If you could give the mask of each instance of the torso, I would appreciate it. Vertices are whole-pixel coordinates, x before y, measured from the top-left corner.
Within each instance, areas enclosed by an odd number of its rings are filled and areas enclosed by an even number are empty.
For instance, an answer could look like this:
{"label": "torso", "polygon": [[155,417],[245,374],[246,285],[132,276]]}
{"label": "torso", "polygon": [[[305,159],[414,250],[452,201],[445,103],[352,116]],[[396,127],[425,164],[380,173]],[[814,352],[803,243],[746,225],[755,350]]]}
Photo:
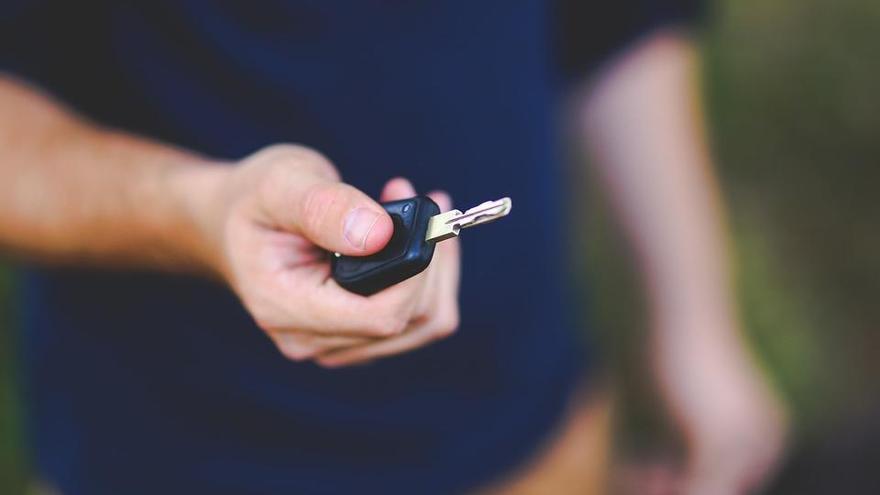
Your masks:
{"label": "torso", "polygon": [[374,195],[389,176],[406,175],[421,189],[444,188],[464,207],[508,194],[516,204],[510,219],[463,239],[462,326],[453,338],[413,353],[355,368],[332,371],[283,359],[226,289],[183,277],[74,270],[34,270],[28,275],[25,308],[28,383],[38,470],[66,493],[154,493],[171,485],[192,493],[456,492],[496,479],[526,461],[560,418],[586,363],[570,324],[554,109],[557,94],[549,7],[544,1],[273,1],[256,8],[192,0],[184,2],[109,3],[93,15],[95,25],[55,53],[49,46],[37,52],[48,58],[22,70],[97,120],[216,156],[235,159],[273,142],[297,142],[317,148],[334,160],[346,181]]}

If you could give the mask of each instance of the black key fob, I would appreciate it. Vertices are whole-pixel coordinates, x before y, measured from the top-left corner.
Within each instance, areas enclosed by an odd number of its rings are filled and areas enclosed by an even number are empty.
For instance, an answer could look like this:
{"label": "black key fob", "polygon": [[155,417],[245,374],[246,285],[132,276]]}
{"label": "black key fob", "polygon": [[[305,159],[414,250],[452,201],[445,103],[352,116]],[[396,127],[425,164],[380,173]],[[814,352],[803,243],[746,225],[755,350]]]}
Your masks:
{"label": "black key fob", "polygon": [[428,197],[419,196],[408,199],[381,204],[391,217],[394,224],[394,232],[388,244],[379,252],[369,256],[357,257],[336,254],[332,255],[331,269],[334,280],[342,287],[352,292],[366,296],[373,294],[418,274],[428,267],[434,253],[435,243],[426,241],[428,225],[431,218],[441,212],[438,205]]}

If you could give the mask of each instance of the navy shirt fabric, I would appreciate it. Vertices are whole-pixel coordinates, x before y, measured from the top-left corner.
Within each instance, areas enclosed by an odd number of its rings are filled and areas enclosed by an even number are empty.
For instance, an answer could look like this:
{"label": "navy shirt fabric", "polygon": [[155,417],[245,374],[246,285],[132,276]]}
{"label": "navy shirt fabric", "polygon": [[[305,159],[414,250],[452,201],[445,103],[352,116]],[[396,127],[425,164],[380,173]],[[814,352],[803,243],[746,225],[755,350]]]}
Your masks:
{"label": "navy shirt fabric", "polygon": [[359,367],[331,370],[284,359],[227,289],[199,279],[164,274],[33,268],[24,277],[24,358],[30,431],[37,474],[68,495],[166,493],[257,494],[304,493],[456,493],[500,477],[526,462],[553,430],[593,356],[580,345],[572,321],[555,109],[566,80],[582,76],[614,50],[653,27],[691,17],[697,10],[695,3],[652,0],[621,2],[324,0],[83,2],[10,0],[0,11],[0,68],[41,86],[81,113],[97,121],[222,158],[236,159],[274,142],[299,142],[322,151],[337,165],[346,181],[374,195],[390,176],[409,176],[421,191],[443,187],[463,207],[508,194],[515,200],[512,216],[463,238],[461,326],[453,337],[420,350]]}

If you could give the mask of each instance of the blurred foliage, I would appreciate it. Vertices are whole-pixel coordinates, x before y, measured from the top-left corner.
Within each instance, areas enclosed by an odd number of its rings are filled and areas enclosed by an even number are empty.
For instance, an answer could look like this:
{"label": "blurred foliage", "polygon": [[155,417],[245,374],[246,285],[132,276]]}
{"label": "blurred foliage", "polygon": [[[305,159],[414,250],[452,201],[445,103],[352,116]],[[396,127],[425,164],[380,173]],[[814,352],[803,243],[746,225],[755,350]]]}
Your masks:
{"label": "blurred foliage", "polygon": [[874,331],[880,323],[880,307],[873,301],[880,289],[880,202],[877,197],[880,117],[875,95],[880,84],[880,61],[875,53],[880,39],[880,2],[858,0],[807,0],[789,1],[731,0],[722,3],[716,24],[707,37],[707,91],[714,127],[715,145],[734,213],[741,266],[740,279],[746,315],[755,340],[794,406],[804,434],[821,433],[870,404],[864,398],[877,396],[874,377],[880,369],[875,356],[880,338]]}
{"label": "blurred foliage", "polygon": [[12,279],[9,271],[0,266],[0,494],[19,494],[25,492],[26,474],[22,441],[20,403],[17,393],[18,389],[15,374],[15,337],[10,330],[13,326],[13,314]]}
{"label": "blurred foliage", "polygon": [[[738,285],[744,319],[759,359],[790,402],[797,425],[798,446],[819,442],[837,426],[862,413],[878,395],[880,332],[880,307],[874,300],[880,292],[880,201],[877,197],[880,117],[876,94],[880,84],[880,59],[875,52],[880,44],[880,2],[869,0],[723,0],[715,3],[714,15],[703,33],[707,100],[719,169],[732,216]],[[633,275],[597,195],[593,194],[587,206],[592,221],[585,234],[589,255],[585,260],[595,280],[595,307],[613,354],[610,360],[623,381],[625,443],[637,449],[675,448],[674,436],[667,427],[650,384],[641,377],[648,376],[642,347],[643,321]],[[0,493],[22,493],[24,484],[19,405],[14,399],[9,275],[0,273]]]}

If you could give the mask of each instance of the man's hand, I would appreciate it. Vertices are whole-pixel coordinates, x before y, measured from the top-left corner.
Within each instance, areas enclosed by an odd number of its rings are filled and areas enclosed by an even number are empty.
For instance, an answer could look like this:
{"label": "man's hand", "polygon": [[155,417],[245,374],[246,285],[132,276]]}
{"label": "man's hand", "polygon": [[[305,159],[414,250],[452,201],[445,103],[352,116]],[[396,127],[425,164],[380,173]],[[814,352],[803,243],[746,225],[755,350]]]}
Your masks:
{"label": "man's hand", "polygon": [[[328,367],[353,364],[414,349],[453,332],[458,322],[457,300],[459,268],[457,241],[450,240],[437,247],[430,267],[421,274],[368,298],[341,289],[330,276],[328,251],[361,257],[381,250],[393,234],[393,222],[381,206],[351,186],[341,183],[336,170],[321,154],[301,146],[279,145],[267,148],[230,167],[168,145],[94,125],[33,88],[0,75],[0,249],[39,262],[65,265],[157,269],[176,272],[210,272],[226,281],[285,356],[298,361],[311,358]],[[387,183],[382,200],[400,199],[416,195],[411,185],[401,178]],[[450,208],[449,196],[437,191],[430,195],[444,211]]]}
{"label": "man's hand", "polygon": [[[393,234],[393,222],[381,206],[363,193],[341,181],[334,167],[323,156],[307,148],[289,145],[271,146],[249,157],[223,175],[203,222],[208,241],[216,247],[214,267],[236,292],[257,323],[288,358],[298,361],[312,359],[328,367],[349,365],[411,350],[452,333],[459,323],[457,302],[459,262],[457,240],[449,241],[438,247],[430,267],[419,275],[367,298],[344,290],[331,279],[328,251],[357,256],[369,255],[382,249]],[[405,179],[394,179],[385,186],[382,201],[406,198],[417,194]],[[444,211],[451,207],[447,194],[437,192],[429,194]]]}

